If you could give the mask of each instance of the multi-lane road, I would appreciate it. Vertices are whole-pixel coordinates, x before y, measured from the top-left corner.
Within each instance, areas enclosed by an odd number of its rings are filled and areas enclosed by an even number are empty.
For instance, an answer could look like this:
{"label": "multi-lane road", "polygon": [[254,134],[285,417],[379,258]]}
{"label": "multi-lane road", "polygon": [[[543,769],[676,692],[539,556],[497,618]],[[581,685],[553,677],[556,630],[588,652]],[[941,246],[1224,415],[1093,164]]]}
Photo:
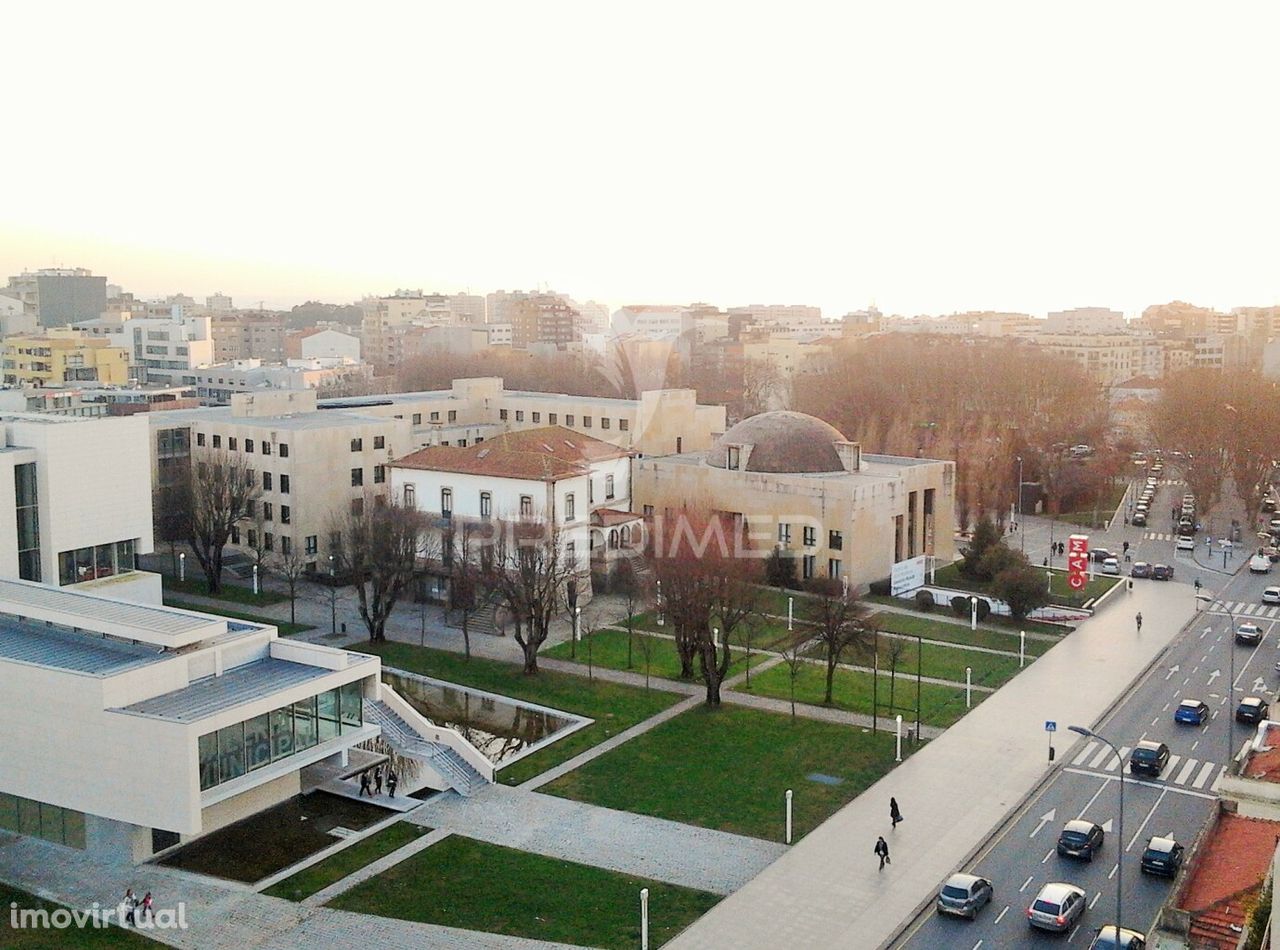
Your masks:
{"label": "multi-lane road", "polygon": [[[1280,607],[1261,605],[1262,588],[1280,580],[1264,575],[1210,573],[1173,550],[1173,542],[1130,528],[1133,559],[1176,564],[1177,581],[1168,584],[1168,596],[1194,598],[1193,578],[1199,578],[1214,601],[1193,619],[1146,675],[1127,692],[1096,730],[1121,749],[1123,766],[1103,743],[1077,738],[1061,722],[1056,745],[1068,752],[1059,756],[1050,778],[964,869],[992,880],[996,897],[973,922],[939,916],[931,908],[915,921],[896,946],[916,950],[955,948],[978,950],[1048,944],[1087,947],[1098,927],[1116,922],[1117,878],[1123,878],[1123,925],[1148,933],[1169,891],[1169,881],[1142,875],[1138,864],[1149,836],[1169,834],[1188,845],[1212,812],[1215,783],[1235,750],[1251,735],[1254,727],[1232,723],[1235,704],[1249,694],[1271,700],[1280,681],[1273,668],[1280,657]],[[1044,884],[1059,881],[1075,884],[1086,892],[1087,911],[1066,938],[1030,929],[1025,911]],[[1091,863],[1060,857],[1054,845],[1065,821],[1081,818],[1100,824],[1107,833],[1102,849]],[[1128,751],[1142,739],[1167,743],[1173,755],[1159,779],[1128,774]],[[1201,726],[1176,724],[1172,713],[1183,698],[1200,699],[1210,705],[1211,718]],[[1255,648],[1235,644],[1228,611],[1259,624],[1265,636]],[[1124,775],[1124,834],[1120,834],[1118,793],[1120,774]],[[1177,485],[1160,490],[1154,510],[1179,495]],[[1079,670],[1080,689],[1089,689],[1089,669]],[[1123,598],[1107,603],[1106,611],[1125,611]],[[1135,584],[1165,583],[1138,579]]]}

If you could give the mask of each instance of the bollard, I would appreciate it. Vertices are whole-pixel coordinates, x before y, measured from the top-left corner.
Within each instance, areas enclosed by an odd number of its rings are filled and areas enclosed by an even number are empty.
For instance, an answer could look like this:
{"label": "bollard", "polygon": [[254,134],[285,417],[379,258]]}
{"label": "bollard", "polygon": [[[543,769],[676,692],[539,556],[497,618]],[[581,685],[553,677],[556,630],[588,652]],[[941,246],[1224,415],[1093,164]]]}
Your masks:
{"label": "bollard", "polygon": [[641,888],[640,893],[641,915],[641,950],[648,950],[649,926],[648,904],[649,892],[648,888]]}
{"label": "bollard", "polygon": [[1026,636],[1025,631],[1020,631],[1020,660],[1019,667],[1023,668],[1025,661],[1025,644]]}
{"label": "bollard", "polygon": [[899,713],[896,717],[896,762],[902,762],[902,717]]}
{"label": "bollard", "polygon": [[787,789],[785,795],[785,843],[789,845],[792,843],[793,829],[792,821],[793,807],[793,790]]}
{"label": "bollard", "polygon": [[967,666],[965,670],[966,678],[966,708],[971,708],[971,690],[972,686],[971,682],[972,668]]}
{"label": "bollard", "polygon": [[179,579],[181,582],[185,582],[185,566],[186,556],[185,552],[179,553]]}
{"label": "bollard", "polygon": [[788,597],[788,605],[787,626],[788,632],[791,632],[793,628],[793,597]]}
{"label": "bollard", "polygon": [[258,595],[260,591],[259,584],[259,569],[256,563],[253,567],[253,591],[254,595]]}

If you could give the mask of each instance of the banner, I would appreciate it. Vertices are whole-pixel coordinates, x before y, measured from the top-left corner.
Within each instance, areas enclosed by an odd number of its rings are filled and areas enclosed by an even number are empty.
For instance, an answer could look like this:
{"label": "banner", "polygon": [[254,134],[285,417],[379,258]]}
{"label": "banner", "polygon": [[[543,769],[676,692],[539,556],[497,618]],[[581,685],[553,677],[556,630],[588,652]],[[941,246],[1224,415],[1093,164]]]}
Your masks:
{"label": "banner", "polygon": [[924,586],[928,555],[922,555],[893,564],[891,576],[891,595],[896,596],[902,596]]}
{"label": "banner", "polygon": [[1088,536],[1082,535],[1071,535],[1068,540],[1067,551],[1068,583],[1072,591],[1080,591],[1084,589],[1087,583],[1089,548],[1088,544],[1089,540]]}

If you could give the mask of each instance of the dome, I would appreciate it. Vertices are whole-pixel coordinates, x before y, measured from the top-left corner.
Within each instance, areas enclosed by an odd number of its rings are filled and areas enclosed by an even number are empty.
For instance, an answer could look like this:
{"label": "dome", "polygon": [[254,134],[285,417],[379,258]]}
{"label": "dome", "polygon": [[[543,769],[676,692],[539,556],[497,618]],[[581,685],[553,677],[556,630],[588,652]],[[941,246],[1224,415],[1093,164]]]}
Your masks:
{"label": "dome", "polygon": [[720,468],[728,468],[728,446],[742,446],[745,463],[740,466],[744,471],[775,473],[824,473],[844,471],[844,466],[834,443],[847,441],[839,430],[814,416],[794,411],[770,411],[750,417],[729,428],[709,449],[705,458],[707,464]]}

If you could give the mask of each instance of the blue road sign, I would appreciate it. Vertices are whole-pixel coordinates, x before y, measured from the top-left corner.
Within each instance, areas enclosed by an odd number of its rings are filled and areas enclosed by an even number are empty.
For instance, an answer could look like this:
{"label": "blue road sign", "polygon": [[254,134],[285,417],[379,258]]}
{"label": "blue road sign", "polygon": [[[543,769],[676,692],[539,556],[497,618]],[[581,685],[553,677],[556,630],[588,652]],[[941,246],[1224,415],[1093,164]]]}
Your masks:
{"label": "blue road sign", "polygon": [[1050,732],[1055,732],[1057,727],[1055,721],[1045,721],[1045,731]]}

